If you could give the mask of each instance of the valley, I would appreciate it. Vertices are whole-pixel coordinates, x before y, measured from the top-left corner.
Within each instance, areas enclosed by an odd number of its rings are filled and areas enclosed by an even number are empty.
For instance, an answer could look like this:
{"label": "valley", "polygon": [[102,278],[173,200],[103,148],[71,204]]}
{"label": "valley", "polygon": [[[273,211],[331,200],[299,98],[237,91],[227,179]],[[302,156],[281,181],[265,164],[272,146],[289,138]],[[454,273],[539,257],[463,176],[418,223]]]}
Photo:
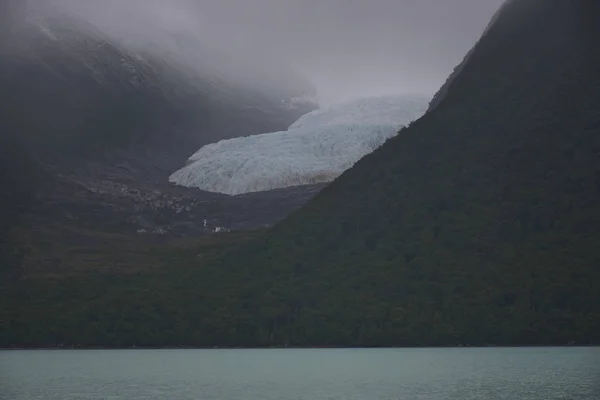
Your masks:
{"label": "valley", "polygon": [[[194,165],[193,153],[227,144],[247,155],[240,136],[292,132],[290,124],[318,114],[314,88],[290,71],[287,91],[278,85],[245,85],[228,79],[223,86],[183,62],[175,69],[162,53],[122,51],[121,45],[84,29],[86,46],[65,47],[48,35],[34,47],[2,48],[1,83],[10,89],[0,102],[0,184],[4,192],[0,206],[0,347],[313,347],[550,346],[600,344],[600,204],[597,200],[600,187],[600,49],[598,45],[600,4],[588,1],[508,0],[460,65],[452,73],[422,117],[400,121],[398,134],[388,130],[368,152],[361,148],[345,165],[329,162],[324,170],[332,175],[318,184],[254,192],[266,167],[252,170],[253,182],[237,192],[220,186],[184,187],[168,182],[174,171]],[[287,136],[284,143],[297,150],[298,141]],[[298,181],[317,180],[312,169]],[[89,63],[97,58],[106,61],[90,70]],[[298,159],[305,166],[305,146]]]}

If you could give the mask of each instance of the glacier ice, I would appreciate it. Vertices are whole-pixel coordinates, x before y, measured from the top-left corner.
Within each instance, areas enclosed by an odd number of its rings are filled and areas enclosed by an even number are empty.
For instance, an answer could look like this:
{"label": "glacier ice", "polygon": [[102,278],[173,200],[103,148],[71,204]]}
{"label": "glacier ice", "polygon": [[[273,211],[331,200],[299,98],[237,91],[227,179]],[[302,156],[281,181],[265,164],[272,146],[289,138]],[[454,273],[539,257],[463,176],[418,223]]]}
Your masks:
{"label": "glacier ice", "polygon": [[333,105],[309,113],[301,117],[285,131],[275,132],[224,140],[203,147],[189,158],[186,166],[172,174],[168,180],[176,184],[191,187],[197,187],[203,190],[233,195],[315,183],[332,181],[361,158],[374,150],[395,134],[402,127],[423,115],[428,107],[429,97],[402,95],[364,98]]}

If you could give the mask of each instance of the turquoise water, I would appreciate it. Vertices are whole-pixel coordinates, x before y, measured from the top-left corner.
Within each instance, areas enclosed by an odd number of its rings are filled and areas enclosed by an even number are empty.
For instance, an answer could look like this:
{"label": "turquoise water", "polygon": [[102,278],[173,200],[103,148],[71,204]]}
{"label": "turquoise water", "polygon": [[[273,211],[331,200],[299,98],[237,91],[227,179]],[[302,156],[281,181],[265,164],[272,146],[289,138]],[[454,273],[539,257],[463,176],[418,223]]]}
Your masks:
{"label": "turquoise water", "polygon": [[247,350],[126,350],[0,351],[0,399],[20,400],[131,399],[269,400],[437,400],[445,399],[468,400],[502,399],[511,400],[600,399],[600,348],[463,348],[459,349],[383,349]]}

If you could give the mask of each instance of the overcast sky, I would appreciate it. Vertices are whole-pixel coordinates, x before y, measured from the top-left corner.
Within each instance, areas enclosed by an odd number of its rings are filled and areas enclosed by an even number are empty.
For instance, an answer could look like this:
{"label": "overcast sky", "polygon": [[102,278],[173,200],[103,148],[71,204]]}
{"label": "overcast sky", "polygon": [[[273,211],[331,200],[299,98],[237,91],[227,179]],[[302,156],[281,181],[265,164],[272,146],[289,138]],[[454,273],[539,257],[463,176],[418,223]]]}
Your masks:
{"label": "overcast sky", "polygon": [[493,14],[504,0],[194,0],[202,18],[202,25],[208,34],[237,49],[258,49],[280,55],[295,65],[315,83],[323,96],[335,99],[388,92],[435,92],[480,36]]}
{"label": "overcast sky", "polygon": [[159,28],[191,32],[210,44],[234,50],[238,54],[259,54],[285,61],[294,66],[317,86],[321,95],[327,100],[338,100],[375,94],[413,92],[433,94],[476,41],[503,0],[54,0],[75,7],[89,15],[98,16],[112,31],[121,31],[128,35],[135,30],[145,32]]}

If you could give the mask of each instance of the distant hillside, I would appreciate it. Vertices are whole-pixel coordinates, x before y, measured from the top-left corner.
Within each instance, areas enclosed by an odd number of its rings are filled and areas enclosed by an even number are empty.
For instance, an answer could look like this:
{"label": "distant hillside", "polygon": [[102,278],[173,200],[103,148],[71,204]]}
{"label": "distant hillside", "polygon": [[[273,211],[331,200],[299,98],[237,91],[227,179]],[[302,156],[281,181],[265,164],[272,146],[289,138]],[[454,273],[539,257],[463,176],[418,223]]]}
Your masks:
{"label": "distant hillside", "polygon": [[[28,160],[26,168],[19,168],[19,181],[33,185],[28,171],[48,170],[48,166],[63,168],[63,174],[86,174],[86,178],[113,175],[124,177],[165,178],[180,166],[191,153],[200,146],[220,139],[287,128],[296,118],[317,107],[309,98],[315,94],[314,87],[292,72],[282,70],[278,81],[262,82],[260,72],[208,47],[198,38],[158,32],[155,46],[146,47],[115,38],[85,19],[39,1],[28,0],[20,7],[4,5],[11,12],[3,16],[3,36],[0,42],[0,140],[12,143],[0,149],[3,174],[14,174],[16,167],[12,159]],[[177,54],[192,54],[183,62]],[[128,165],[115,173],[114,165]],[[92,168],[88,165],[92,160],[101,163]],[[2,191],[11,192],[5,185]]]}
{"label": "distant hillside", "polygon": [[266,234],[222,236],[211,243],[181,243],[169,249],[155,248],[152,259],[161,266],[151,271],[123,274],[107,268],[103,273],[72,271],[64,276],[30,277],[5,291],[8,306],[0,309],[2,343],[28,345],[137,345],[256,346],[331,345],[342,346],[584,344],[600,344],[600,128],[600,24],[600,3],[589,1],[514,0],[508,3],[446,88],[445,94],[431,111],[373,153],[363,158],[298,212]]}
{"label": "distant hillside", "polygon": [[[109,35],[88,21],[55,8],[39,6],[14,14],[8,36],[0,44],[0,80],[2,87],[1,129],[4,135],[17,136],[33,149],[42,148],[41,154],[44,158],[50,154],[86,156],[114,146],[139,145],[153,140],[172,149],[183,142],[187,145],[197,145],[242,134],[259,133],[272,126],[286,127],[296,118],[314,107],[310,101],[297,103],[295,108],[288,106],[293,99],[314,95],[314,90],[306,81],[301,88],[301,79],[288,72],[289,86],[261,84],[259,80],[247,82],[235,77],[243,73],[231,67],[237,60],[214,51],[197,38],[167,33],[158,34],[154,48],[133,44]],[[180,60],[182,53],[195,55],[188,60]],[[260,76],[248,69],[244,77]]]}
{"label": "distant hillside", "polygon": [[[204,219],[208,219],[212,229],[223,224],[261,226],[279,219],[291,208],[297,207],[296,200],[267,208],[281,210],[264,214],[266,199],[246,201],[244,207],[255,206],[258,217],[240,211],[240,203],[213,204],[216,196],[208,196],[197,190],[173,190],[167,179],[200,146],[222,139],[284,129],[300,116],[316,108],[314,86],[292,71],[276,66],[269,77],[254,64],[216,51],[191,34],[157,31],[144,42],[125,39],[98,23],[57,5],[65,2],[49,0],[12,0],[1,5],[0,58],[0,223],[0,267],[4,267],[3,249],[16,249],[24,237],[39,236],[42,241],[49,238],[35,227],[53,225],[54,237],[61,237],[56,226],[82,226],[94,230],[126,233],[153,232],[202,233]],[[61,248],[51,247],[43,250],[50,257]],[[72,244],[73,237],[62,237],[61,244]],[[11,230],[17,225],[26,231],[16,235]],[[28,246],[38,249],[37,240]]]}

